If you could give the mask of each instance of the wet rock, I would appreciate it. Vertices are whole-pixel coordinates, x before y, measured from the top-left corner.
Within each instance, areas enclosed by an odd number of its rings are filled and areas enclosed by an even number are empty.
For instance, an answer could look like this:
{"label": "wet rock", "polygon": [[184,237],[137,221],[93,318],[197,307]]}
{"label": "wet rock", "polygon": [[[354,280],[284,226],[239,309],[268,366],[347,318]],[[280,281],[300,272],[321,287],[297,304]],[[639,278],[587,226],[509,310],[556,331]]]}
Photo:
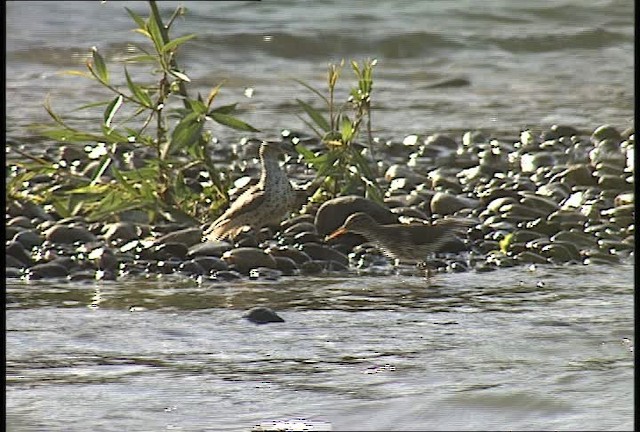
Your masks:
{"label": "wet rock", "polygon": [[11,240],[6,245],[6,255],[12,257],[23,265],[19,267],[29,267],[33,265],[33,261],[29,253],[26,251],[24,246],[19,242]]}
{"label": "wet rock", "polygon": [[319,274],[323,272],[325,267],[325,262],[320,260],[314,260],[308,261],[303,263],[300,267],[301,274],[306,275],[312,275]]}
{"label": "wet rock", "polygon": [[254,268],[249,271],[249,279],[253,279],[278,280],[282,276],[282,272],[278,270],[264,267],[257,267],[259,268]]}
{"label": "wet rock", "polygon": [[156,241],[156,243],[161,244],[175,243],[179,243],[184,245],[188,248],[196,244],[200,244],[202,237],[202,229],[198,227],[192,227],[171,232],[160,237]]}
{"label": "wet rock", "polygon": [[228,242],[224,241],[208,241],[208,242],[197,244],[189,248],[188,256],[192,257],[201,256],[207,256],[222,257],[223,254],[233,248],[232,244]]}
{"label": "wet rock", "polygon": [[88,254],[88,259],[94,262],[94,263],[98,269],[103,270],[115,271],[119,265],[119,261],[112,250],[104,247],[100,247],[95,249]]}
{"label": "wet rock", "polygon": [[140,253],[140,257],[141,259],[157,261],[164,261],[172,259],[183,260],[187,257],[188,251],[187,247],[184,244],[178,243],[154,244],[144,249]]}
{"label": "wet rock", "polygon": [[190,260],[196,263],[205,270],[206,273],[211,273],[222,270],[228,270],[228,266],[226,262],[220,258],[212,256],[197,256]]}
{"label": "wet rock", "polygon": [[265,267],[273,269],[278,268],[274,258],[261,249],[246,247],[239,247],[223,253],[222,259],[239,272],[243,274],[248,274],[251,269],[261,267]]}
{"label": "wet rock", "polygon": [[598,144],[602,141],[608,139],[619,142],[622,141],[622,137],[616,128],[610,125],[603,125],[594,130],[591,136],[591,140],[593,144]]}
{"label": "wet rock", "polygon": [[213,279],[223,281],[231,281],[235,280],[242,279],[242,275],[236,271],[232,270],[219,270],[221,271],[217,271],[212,275]]}
{"label": "wet rock", "polygon": [[263,324],[281,322],[285,322],[276,312],[271,309],[267,307],[255,307],[242,317],[256,324]]}
{"label": "wet rock", "polygon": [[280,257],[285,257],[291,259],[298,265],[311,260],[312,258],[306,253],[298,249],[291,247],[285,246],[287,247],[277,247],[269,248],[267,252],[275,258]]}
{"label": "wet rock", "polygon": [[50,215],[40,206],[32,202],[28,201],[24,202],[13,201],[7,205],[7,214],[12,217],[24,216],[30,219],[37,219],[43,221],[52,221],[54,218]]}
{"label": "wet rock", "polygon": [[5,278],[8,279],[17,279],[21,278],[23,274],[21,270],[17,268],[8,265],[5,269]]}
{"label": "wet rock", "polygon": [[396,223],[398,218],[388,209],[373,201],[357,196],[346,196],[332,199],[327,201],[321,205],[316,214],[315,220],[315,224],[318,234],[322,236],[326,236],[342,225],[348,216],[357,212],[364,212],[369,214],[380,223],[385,224]]}
{"label": "wet rock", "polygon": [[631,190],[633,186],[631,183],[627,182],[625,178],[617,175],[602,175],[598,180],[598,186],[603,189],[608,190],[624,191]]}
{"label": "wet rock", "polygon": [[298,271],[298,266],[294,260],[288,257],[282,256],[273,256],[276,262],[277,268],[282,274],[286,276],[290,276],[295,275]]}
{"label": "wet rock", "polygon": [[202,267],[199,263],[194,260],[189,260],[182,263],[178,266],[178,271],[184,274],[191,276],[198,276],[207,274],[209,271]]}
{"label": "wet rock", "polygon": [[474,199],[462,196],[450,194],[445,192],[437,192],[431,200],[430,206],[431,214],[446,215],[451,215],[463,209],[473,209],[479,205],[479,201]]}
{"label": "wet rock", "polygon": [[12,240],[22,244],[25,249],[29,250],[37,246],[41,246],[44,241],[44,237],[39,234],[36,230],[32,229],[27,229],[19,232],[14,235]]}
{"label": "wet rock", "polygon": [[55,278],[61,278],[65,277],[69,274],[69,270],[64,266],[57,263],[50,262],[48,263],[36,264],[28,270],[26,274],[29,279],[34,280],[38,279]]}
{"label": "wet rock", "polygon": [[557,264],[581,260],[580,254],[576,247],[570,243],[559,242],[555,242],[542,247],[540,251],[541,255],[547,258],[551,262]]}
{"label": "wet rock", "polygon": [[302,245],[301,250],[311,257],[314,260],[331,261],[335,261],[347,266],[349,261],[347,256],[340,252],[330,247],[315,243],[309,243]]}
{"label": "wet rock", "polygon": [[5,260],[5,267],[8,268],[14,268],[19,269],[26,268],[26,264],[19,260],[13,256],[7,254]]}
{"label": "wet rock", "polygon": [[27,229],[35,228],[29,217],[23,216],[17,216],[12,218],[6,223],[7,228],[8,227],[19,227]]}
{"label": "wet rock", "polygon": [[55,244],[72,244],[77,242],[84,243],[95,242],[97,239],[95,235],[90,232],[87,228],[78,226],[60,225],[55,225],[44,232],[45,238],[48,241]]}
{"label": "wet rock", "polygon": [[293,244],[315,243],[319,243],[323,241],[323,239],[317,233],[313,232],[303,232],[296,234],[293,238]]}
{"label": "wet rock", "polygon": [[138,225],[131,222],[118,222],[105,225],[103,237],[110,242],[114,242],[118,240],[123,243],[138,239],[143,235],[142,229]]}

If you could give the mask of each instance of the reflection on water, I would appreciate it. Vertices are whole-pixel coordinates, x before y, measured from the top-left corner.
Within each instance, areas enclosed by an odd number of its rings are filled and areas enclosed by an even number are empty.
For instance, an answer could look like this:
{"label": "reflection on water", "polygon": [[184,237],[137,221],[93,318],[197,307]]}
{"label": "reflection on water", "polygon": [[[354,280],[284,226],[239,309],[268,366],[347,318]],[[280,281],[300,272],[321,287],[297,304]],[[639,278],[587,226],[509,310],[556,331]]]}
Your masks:
{"label": "reflection on water", "polygon": [[[296,417],[330,422],[334,430],[543,429],[632,429],[633,328],[632,285],[633,267],[628,264],[615,267],[571,267],[503,270],[485,274],[467,273],[438,275],[430,288],[422,278],[408,276],[287,278],[274,282],[202,283],[177,278],[93,284],[9,283],[7,294],[7,392],[8,424],[20,429],[73,430],[247,430],[261,422]],[[287,322],[257,326],[241,318],[245,311],[257,305],[270,306]]]}

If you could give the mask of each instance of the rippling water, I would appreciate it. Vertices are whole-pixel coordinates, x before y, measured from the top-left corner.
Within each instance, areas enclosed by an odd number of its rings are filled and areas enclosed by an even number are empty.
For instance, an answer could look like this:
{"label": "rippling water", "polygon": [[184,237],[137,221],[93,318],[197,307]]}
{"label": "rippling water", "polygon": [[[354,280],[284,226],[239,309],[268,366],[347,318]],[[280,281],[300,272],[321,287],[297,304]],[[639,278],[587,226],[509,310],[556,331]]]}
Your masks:
{"label": "rippling water", "polygon": [[[85,431],[157,430],[214,431],[247,431],[260,422],[296,417],[328,422],[337,430],[633,430],[633,265],[626,264],[612,267],[583,266],[507,269],[490,273],[439,274],[429,289],[420,277],[360,277],[284,278],[276,282],[206,283],[201,285],[182,279],[75,284],[12,282],[7,289],[7,430]],[[257,326],[240,317],[255,305],[272,306],[287,322]]]}
{"label": "rippling water", "polygon": [[[479,3],[471,1],[396,1],[392,2],[284,0],[275,2],[184,2],[189,13],[175,25],[175,35],[193,32],[199,37],[186,45],[180,61],[194,81],[195,90],[206,95],[212,86],[227,79],[220,103],[241,101],[242,117],[272,136],[284,128],[305,128],[295,114],[302,114],[295,104],[296,97],[312,102],[314,96],[290,78],[299,78],[317,87],[324,86],[327,63],[369,57],[379,59],[375,74],[373,126],[382,137],[401,139],[405,134],[479,129],[516,135],[522,127],[542,128],[557,122],[591,130],[606,122],[623,129],[633,123],[633,95],[634,45],[633,2],[620,0],[511,1],[490,0]],[[26,124],[47,119],[41,104],[49,91],[55,107],[65,112],[99,96],[88,79],[57,74],[63,70],[81,68],[90,47],[95,45],[106,55],[113,74],[122,69],[113,63],[125,53],[129,43],[142,41],[130,30],[133,26],[121,2],[7,2],[7,125],[9,138],[19,141],[25,134]],[[145,2],[127,2],[127,6],[140,13],[147,13]],[[169,14],[178,2],[161,2],[162,10]],[[217,136],[231,136],[234,132],[215,129]],[[245,88],[254,88],[253,98],[244,97]],[[438,86],[448,80],[456,80],[457,86]]]}

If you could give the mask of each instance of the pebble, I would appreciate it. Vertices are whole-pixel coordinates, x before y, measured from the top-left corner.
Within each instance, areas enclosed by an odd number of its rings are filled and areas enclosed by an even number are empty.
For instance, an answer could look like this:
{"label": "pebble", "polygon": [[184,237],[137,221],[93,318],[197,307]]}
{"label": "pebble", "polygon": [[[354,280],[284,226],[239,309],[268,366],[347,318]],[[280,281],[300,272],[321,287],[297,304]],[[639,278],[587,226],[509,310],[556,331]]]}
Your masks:
{"label": "pebble", "polygon": [[265,324],[269,323],[286,322],[277,313],[270,308],[261,306],[253,308],[242,317],[256,324]]}

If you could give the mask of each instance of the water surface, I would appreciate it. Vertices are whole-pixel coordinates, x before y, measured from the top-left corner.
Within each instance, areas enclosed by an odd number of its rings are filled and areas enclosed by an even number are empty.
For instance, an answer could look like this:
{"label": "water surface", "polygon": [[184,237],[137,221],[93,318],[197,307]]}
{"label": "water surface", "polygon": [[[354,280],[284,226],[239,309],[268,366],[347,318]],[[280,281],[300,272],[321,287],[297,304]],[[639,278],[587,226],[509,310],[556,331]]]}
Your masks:
{"label": "water surface", "polygon": [[[9,282],[7,290],[7,422],[10,430],[84,431],[158,430],[213,431],[247,431],[260,422],[296,417],[329,422],[335,430],[633,430],[633,265],[626,264],[613,267],[579,266],[438,275],[431,288],[419,277],[395,276],[376,277],[330,276],[315,278],[288,277],[274,282],[202,283],[173,278],[102,283],[43,283]],[[276,310],[287,322],[258,326],[241,318],[248,308],[264,304]]]}

